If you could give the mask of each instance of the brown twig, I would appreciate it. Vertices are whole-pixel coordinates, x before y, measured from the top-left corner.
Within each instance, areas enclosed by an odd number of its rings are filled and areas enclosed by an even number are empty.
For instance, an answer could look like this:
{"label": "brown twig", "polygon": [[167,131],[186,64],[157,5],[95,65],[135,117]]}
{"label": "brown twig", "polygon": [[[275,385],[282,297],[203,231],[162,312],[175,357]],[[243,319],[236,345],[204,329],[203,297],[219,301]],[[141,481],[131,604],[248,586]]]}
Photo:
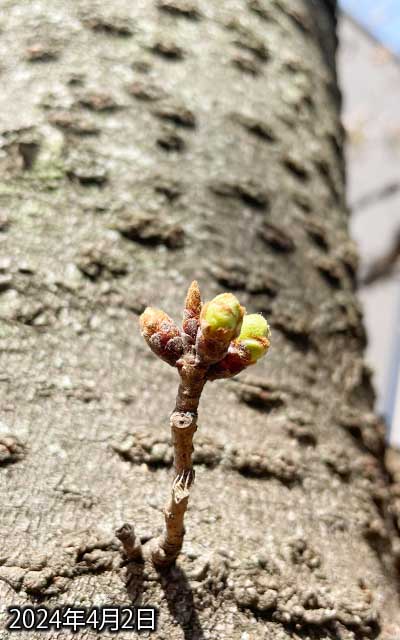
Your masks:
{"label": "brown twig", "polygon": [[125,555],[129,561],[143,561],[143,557],[142,548],[140,541],[136,537],[134,530],[134,528],[131,524],[125,523],[115,531],[116,535],[122,543]]}
{"label": "brown twig", "polygon": [[175,409],[170,418],[171,433],[174,452],[174,477],[170,497],[164,510],[165,522],[165,530],[161,537],[157,539],[152,552],[153,563],[158,567],[164,567],[173,563],[179,554],[182,547],[185,532],[184,525],[184,518],[188,504],[190,488],[194,480],[194,473],[192,459],[194,433],[197,429],[197,410],[202,390],[206,381],[207,367],[195,361],[194,353],[190,353],[184,356],[180,372],[181,380],[178,391]]}

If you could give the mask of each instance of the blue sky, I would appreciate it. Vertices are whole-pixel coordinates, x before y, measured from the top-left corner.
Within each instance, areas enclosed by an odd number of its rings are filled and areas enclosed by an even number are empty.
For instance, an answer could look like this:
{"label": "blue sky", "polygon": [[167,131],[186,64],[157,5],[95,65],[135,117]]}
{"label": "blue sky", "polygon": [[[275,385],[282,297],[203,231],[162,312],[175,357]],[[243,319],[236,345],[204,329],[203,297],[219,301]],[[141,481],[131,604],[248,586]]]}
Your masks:
{"label": "blue sky", "polygon": [[377,39],[396,54],[400,56],[400,0],[339,0],[339,4],[344,11],[348,13]]}

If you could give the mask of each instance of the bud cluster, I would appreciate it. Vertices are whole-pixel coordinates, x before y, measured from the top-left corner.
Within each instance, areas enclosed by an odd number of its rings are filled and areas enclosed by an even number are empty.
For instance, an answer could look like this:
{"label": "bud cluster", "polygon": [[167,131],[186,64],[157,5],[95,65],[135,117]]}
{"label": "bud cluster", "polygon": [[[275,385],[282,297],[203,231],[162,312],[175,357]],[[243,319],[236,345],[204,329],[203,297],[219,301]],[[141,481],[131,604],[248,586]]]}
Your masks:
{"label": "bud cluster", "polygon": [[266,354],[270,345],[270,330],[267,322],[261,314],[247,314],[245,309],[232,293],[219,294],[212,300],[202,305],[198,284],[194,281],[189,288],[185,303],[182,330],[180,330],[169,316],[159,309],[148,307],[140,317],[142,335],[155,354],[173,366],[180,366],[179,360],[189,348],[196,356],[196,363],[208,366],[207,379],[212,380],[231,377],[253,364]]}

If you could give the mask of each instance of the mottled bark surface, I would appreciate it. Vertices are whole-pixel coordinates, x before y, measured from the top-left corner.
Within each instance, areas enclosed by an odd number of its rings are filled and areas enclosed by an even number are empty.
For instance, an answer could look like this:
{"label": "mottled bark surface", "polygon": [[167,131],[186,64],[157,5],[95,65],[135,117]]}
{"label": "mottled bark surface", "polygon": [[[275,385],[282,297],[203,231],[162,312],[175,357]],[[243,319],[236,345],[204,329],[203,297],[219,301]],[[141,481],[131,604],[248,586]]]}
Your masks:
{"label": "mottled bark surface", "polygon": [[[1,98],[0,271],[1,422],[0,427],[1,536],[0,607],[31,602],[98,604],[144,602],[160,607],[158,638],[190,639],[395,638],[399,615],[395,525],[388,509],[389,485],[383,465],[383,431],[372,411],[372,389],[362,358],[364,331],[354,291],[355,251],[347,232],[339,101],[334,68],[334,18],[331,3],[302,0],[171,0],[107,3],[3,0],[0,21]],[[188,283],[196,277],[206,297],[232,289],[249,311],[264,311],[272,327],[272,346],[267,359],[234,381],[209,383],[202,396],[194,457],[196,476],[186,520],[187,533],[178,566],[162,577],[145,565],[122,567],[115,527],[130,521],[142,542],[162,531],[162,508],[170,482],[172,455],[167,426],[178,383],[178,373],[152,356],[139,333],[138,316],[147,304],[159,306],[178,319]]]}

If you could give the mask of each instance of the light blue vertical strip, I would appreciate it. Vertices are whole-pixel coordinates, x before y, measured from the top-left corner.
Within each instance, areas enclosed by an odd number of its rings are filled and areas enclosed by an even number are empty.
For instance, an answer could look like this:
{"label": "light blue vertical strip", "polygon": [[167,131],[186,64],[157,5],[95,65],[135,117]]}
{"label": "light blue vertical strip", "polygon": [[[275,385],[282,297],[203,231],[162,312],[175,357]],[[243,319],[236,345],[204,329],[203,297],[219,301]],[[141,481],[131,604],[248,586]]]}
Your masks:
{"label": "light blue vertical strip", "polygon": [[[393,52],[396,56],[400,56],[400,0],[339,0],[339,7],[358,23],[373,37],[384,46]],[[398,308],[395,329],[395,333],[392,338],[392,351],[389,369],[389,381],[386,396],[383,400],[383,412],[389,426],[388,440],[392,444],[400,447],[400,287],[399,285]]]}
{"label": "light blue vertical strip", "polygon": [[365,28],[370,34],[396,55],[400,55],[400,0],[339,0],[339,5],[342,10],[348,14]]}

